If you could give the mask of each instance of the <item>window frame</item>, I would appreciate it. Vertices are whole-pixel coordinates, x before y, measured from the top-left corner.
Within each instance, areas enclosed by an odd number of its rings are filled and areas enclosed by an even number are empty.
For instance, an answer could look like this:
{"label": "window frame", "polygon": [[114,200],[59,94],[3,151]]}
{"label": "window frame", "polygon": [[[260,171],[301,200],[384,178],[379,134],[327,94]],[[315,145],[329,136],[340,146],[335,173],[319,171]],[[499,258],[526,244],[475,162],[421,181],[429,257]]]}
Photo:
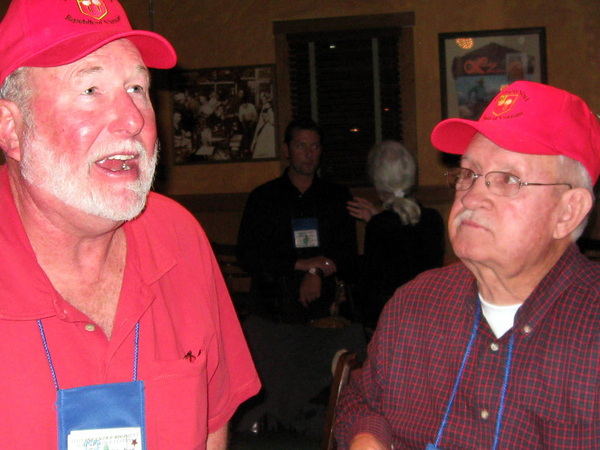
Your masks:
{"label": "window frame", "polygon": [[[413,31],[415,23],[415,12],[404,12],[400,13],[310,19],[273,21],[273,32],[275,39],[276,67],[278,114],[278,140],[283,143],[285,128],[292,118],[289,57],[288,48],[288,35],[347,31],[364,33],[374,29],[381,30],[398,35],[399,41],[400,84],[403,139],[403,143],[416,159],[417,157],[416,101],[415,78],[414,43]],[[286,165],[282,158],[282,167]]]}

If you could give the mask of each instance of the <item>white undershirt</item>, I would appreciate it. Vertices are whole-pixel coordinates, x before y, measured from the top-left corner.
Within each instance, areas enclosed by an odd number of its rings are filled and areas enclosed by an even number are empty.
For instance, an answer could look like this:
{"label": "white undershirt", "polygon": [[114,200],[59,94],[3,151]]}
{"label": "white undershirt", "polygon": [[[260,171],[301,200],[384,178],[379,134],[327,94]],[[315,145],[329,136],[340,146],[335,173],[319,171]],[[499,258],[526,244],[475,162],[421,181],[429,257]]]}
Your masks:
{"label": "white undershirt", "polygon": [[499,338],[503,336],[507,331],[511,329],[514,323],[514,318],[518,310],[522,304],[511,305],[507,306],[499,306],[486,302],[480,294],[478,294],[482,309],[482,312],[496,337]]}

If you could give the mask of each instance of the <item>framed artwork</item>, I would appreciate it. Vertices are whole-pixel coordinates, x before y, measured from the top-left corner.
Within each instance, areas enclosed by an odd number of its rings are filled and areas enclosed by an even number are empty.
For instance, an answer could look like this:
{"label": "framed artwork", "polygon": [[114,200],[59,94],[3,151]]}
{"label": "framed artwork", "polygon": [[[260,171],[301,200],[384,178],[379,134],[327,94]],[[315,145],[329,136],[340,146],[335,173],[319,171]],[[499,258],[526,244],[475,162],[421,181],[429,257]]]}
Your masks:
{"label": "framed artwork", "polygon": [[217,162],[232,162],[276,159],[276,114],[274,110],[275,102],[275,67],[270,65],[188,70],[173,70],[169,82],[172,95],[172,125],[174,164],[199,164]]}
{"label": "framed artwork", "polygon": [[545,28],[514,29],[445,33],[439,34],[439,44],[442,114],[443,119],[455,117],[473,120],[478,120],[484,109],[500,90],[514,81],[524,80],[547,83],[547,74]]}

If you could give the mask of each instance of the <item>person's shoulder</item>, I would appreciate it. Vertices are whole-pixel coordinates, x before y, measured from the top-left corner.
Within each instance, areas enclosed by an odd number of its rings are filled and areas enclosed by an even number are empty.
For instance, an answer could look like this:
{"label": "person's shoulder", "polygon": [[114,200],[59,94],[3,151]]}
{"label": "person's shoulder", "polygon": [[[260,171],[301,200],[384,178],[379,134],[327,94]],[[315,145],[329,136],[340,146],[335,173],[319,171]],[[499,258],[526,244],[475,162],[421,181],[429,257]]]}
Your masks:
{"label": "person's shoulder", "polygon": [[402,236],[405,228],[406,227],[402,222],[399,215],[392,211],[388,210],[383,210],[383,211],[372,216],[370,220],[366,224],[366,233],[372,238],[380,238],[384,240],[393,239],[393,237]]}
{"label": "person's shoulder", "polygon": [[385,209],[377,214],[373,215],[367,224],[367,228],[369,225],[390,224],[394,224],[394,225],[398,224],[402,225],[402,223],[399,215],[393,211],[387,210],[389,209]]}
{"label": "person's shoulder", "polygon": [[346,186],[324,179],[320,177],[316,177],[314,182],[316,187],[322,192],[329,195],[346,199],[351,198],[351,194],[350,189]]}
{"label": "person's shoulder", "polygon": [[177,216],[182,216],[193,217],[191,213],[182,205],[173,199],[157,192],[151,191],[148,196],[146,208],[143,214],[147,212],[151,214],[161,214],[166,212],[174,214]]}
{"label": "person's shoulder", "polygon": [[438,218],[441,219],[442,217],[440,213],[437,209],[430,207],[424,206],[420,204],[419,205],[419,206],[421,210],[421,215],[424,217],[434,218]]}
{"label": "person's shoulder", "polygon": [[315,180],[315,181],[325,187],[333,191],[344,192],[350,192],[349,188],[348,187],[332,181],[330,180],[319,177],[318,176]]}
{"label": "person's shoulder", "polygon": [[131,223],[134,228],[141,226],[149,227],[153,233],[158,234],[163,230],[166,232],[175,232],[179,233],[194,232],[201,228],[197,220],[189,210],[174,200],[170,198],[155,192],[150,192],[148,196],[146,207],[140,216]]}
{"label": "person's shoulder", "polygon": [[574,256],[568,255],[567,264],[570,274],[569,278],[572,282],[571,284],[574,288],[587,290],[593,293],[593,297],[598,301],[600,301],[600,264],[590,260],[582,254],[576,253]]}
{"label": "person's shoulder", "polygon": [[265,195],[274,194],[282,190],[285,184],[285,180],[280,176],[280,177],[275,178],[264,183],[258,186],[251,191],[249,195],[252,196],[258,196]]}
{"label": "person's shoulder", "polygon": [[420,274],[414,279],[399,287],[386,305],[383,315],[387,317],[386,321],[394,328],[399,320],[407,320],[411,323],[418,323],[427,324],[430,320],[444,321],[446,317],[455,317],[459,315],[465,304],[476,298],[477,294],[477,284],[473,275],[464,264],[459,262],[451,265],[426,271]]}
{"label": "person's shoulder", "polygon": [[461,262],[457,262],[443,267],[426,271],[420,274],[413,280],[405,285],[413,291],[420,291],[439,290],[447,292],[450,290],[460,290],[466,287],[470,288],[475,279],[471,271]]}
{"label": "person's shoulder", "polygon": [[420,221],[424,223],[431,224],[444,224],[443,218],[441,214],[437,209],[423,206],[424,205],[419,205],[421,210],[421,217]]}
{"label": "person's shoulder", "polygon": [[397,301],[411,303],[418,302],[422,302],[427,305],[433,305],[449,301],[452,302],[457,298],[463,296],[472,291],[476,285],[474,276],[462,262],[458,262],[444,267],[433,269],[423,272],[410,281],[398,288],[394,296]]}
{"label": "person's shoulder", "polygon": [[277,204],[281,203],[282,196],[285,196],[287,191],[285,181],[282,177],[278,177],[260,185],[252,190],[248,196],[246,204],[246,207],[250,206],[255,208],[258,207],[262,208],[274,202]]}

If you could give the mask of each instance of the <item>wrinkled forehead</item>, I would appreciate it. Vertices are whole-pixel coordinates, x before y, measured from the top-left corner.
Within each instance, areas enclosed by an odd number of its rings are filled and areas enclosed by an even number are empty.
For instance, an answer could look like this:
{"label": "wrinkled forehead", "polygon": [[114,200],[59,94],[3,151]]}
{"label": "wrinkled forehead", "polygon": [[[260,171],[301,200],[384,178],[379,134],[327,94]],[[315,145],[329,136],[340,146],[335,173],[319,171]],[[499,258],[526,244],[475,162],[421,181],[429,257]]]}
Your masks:
{"label": "wrinkled forehead", "polygon": [[464,153],[461,157],[461,165],[485,173],[491,171],[499,171],[510,172],[521,177],[530,175],[533,176],[549,175],[553,176],[559,174],[560,162],[560,156],[531,154],[525,152],[508,150],[498,145],[480,133],[476,133],[471,140]]}
{"label": "wrinkled forehead", "polygon": [[135,45],[125,37],[108,43],[87,55],[71,63],[52,67],[32,67],[27,69],[33,78],[32,81],[43,80],[49,78],[64,77],[68,77],[76,80],[91,75],[101,73],[109,69],[120,68],[128,71],[134,75],[143,75],[149,77],[149,71],[144,63],[139,51]]}

